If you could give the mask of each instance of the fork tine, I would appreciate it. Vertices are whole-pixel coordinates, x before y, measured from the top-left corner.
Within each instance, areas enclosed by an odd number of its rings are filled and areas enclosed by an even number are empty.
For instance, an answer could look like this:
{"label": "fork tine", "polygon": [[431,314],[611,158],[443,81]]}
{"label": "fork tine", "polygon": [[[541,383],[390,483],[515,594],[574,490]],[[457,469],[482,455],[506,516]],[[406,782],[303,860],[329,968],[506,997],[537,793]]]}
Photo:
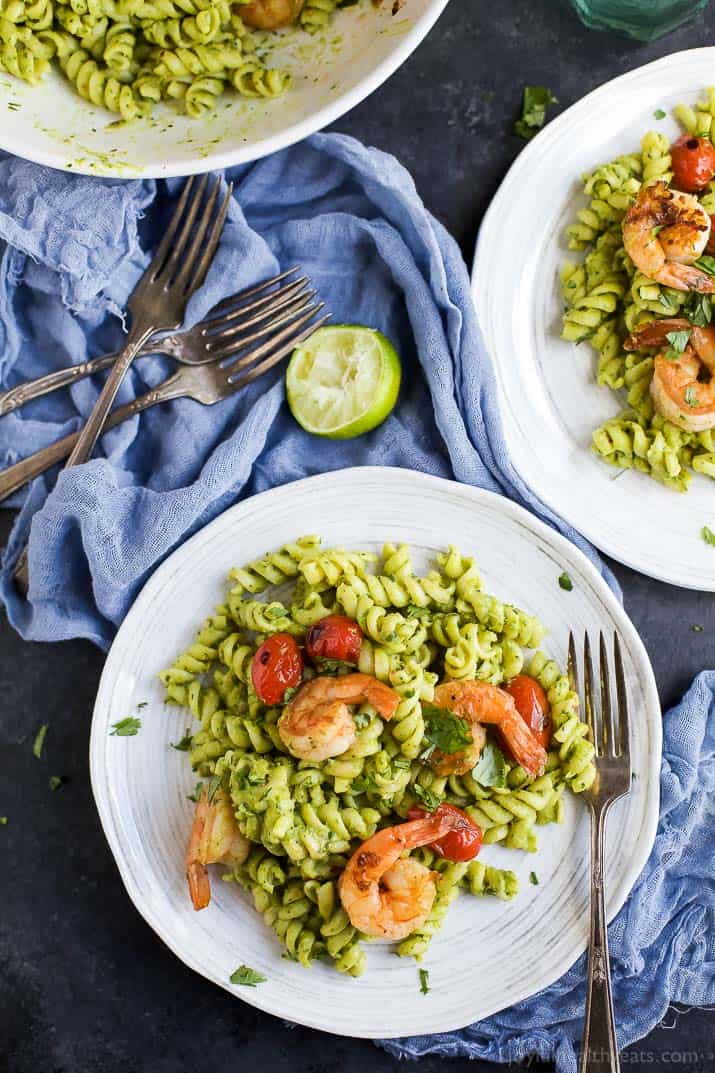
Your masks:
{"label": "fork tine", "polygon": [[584,696],[586,720],[590,729],[592,741],[597,756],[601,756],[601,744],[594,702],[593,679],[593,669],[588,631],[584,636]]}
{"label": "fork tine", "polygon": [[183,256],[185,246],[204,195],[208,180],[208,175],[204,174],[201,178],[182,217],[181,225],[178,235],[172,243],[164,263],[156,274],[157,279],[167,274],[171,275],[175,267]]}
{"label": "fork tine", "polygon": [[253,296],[268,288],[273,286],[299,271],[299,266],[295,266],[279,274],[256,285],[227,297],[215,305],[211,311],[212,314],[217,315],[227,310],[233,309],[235,304]]}
{"label": "fork tine", "polygon": [[157,276],[164,263],[169,252],[177,229],[184,212],[186,204],[194,182],[195,176],[191,176],[185,183],[177,205],[175,209],[166,232],[157,249],[147,271],[147,276],[153,279]]}
{"label": "fork tine", "polygon": [[184,244],[176,249],[167,263],[167,267],[173,276],[172,284],[181,290],[187,290],[186,284],[191,273],[197,257],[202,246],[216,205],[220,187],[220,180],[215,180],[209,191],[205,186],[204,192],[208,194],[207,199],[192,221],[192,230],[186,236]]}
{"label": "fork tine", "polygon": [[616,747],[610,691],[610,680],[607,649],[603,633],[601,630],[599,640],[600,697],[601,701],[601,730],[603,745],[603,752],[610,757],[616,757]]}
{"label": "fork tine", "polygon": [[616,692],[618,705],[619,741],[619,751],[621,756],[625,757],[630,766],[630,727],[627,694],[624,667],[618,635],[614,633],[614,640],[613,644],[614,654],[616,685]]}
{"label": "fork tine", "polygon": [[[254,359],[262,358],[265,354],[269,353],[273,346],[293,337],[293,333],[306,324],[326,305],[321,302],[297,319],[292,321],[288,326],[257,348],[252,355]],[[239,368],[240,358],[236,361],[222,366],[228,375],[227,379],[231,381],[234,369]],[[314,325],[309,335],[315,329]],[[298,344],[294,342],[293,347]]]}
{"label": "fork tine", "polygon": [[[317,292],[308,289],[308,283],[307,279],[302,279],[265,297],[238,308],[230,313],[218,318],[213,318],[205,324],[203,331],[213,338],[226,338],[255,324],[272,315],[296,298],[312,296]],[[238,327],[231,327],[238,319],[240,322]],[[245,319],[246,314],[253,313],[252,317]]]}
{"label": "fork tine", "polygon": [[274,353],[237,378],[229,378],[228,383],[232,391],[236,391],[252,382],[256,378],[268,371],[280,361],[292,353],[295,348],[310,337],[315,331],[330,319],[331,314],[328,313],[285,343]]}
{"label": "fork tine", "polygon": [[[237,353],[273,332],[284,324],[294,321],[298,314],[311,310],[316,313],[319,308],[317,303],[309,306],[311,298],[305,295],[295,307],[285,311],[278,317],[269,321],[251,334],[237,339],[233,339],[214,349],[214,345],[210,343],[207,349],[216,360],[222,361],[233,354]],[[246,357],[246,362],[253,360],[253,354],[249,353]],[[234,363],[234,368],[238,368],[241,363]]]}
{"label": "fork tine", "polygon": [[575,641],[573,632],[569,630],[568,658],[567,667],[570,689],[578,695],[579,691],[578,670]]}
{"label": "fork tine", "polygon": [[[213,200],[202,221],[202,228],[200,238],[198,230],[182,273],[188,281],[185,286],[186,294],[192,294],[201,286],[211,264],[222,233],[231,200],[233,188],[233,183],[229,183],[223,200],[218,210],[203,250],[196,263],[196,256],[213,208]],[[219,185],[217,181],[215,188],[217,194]]]}

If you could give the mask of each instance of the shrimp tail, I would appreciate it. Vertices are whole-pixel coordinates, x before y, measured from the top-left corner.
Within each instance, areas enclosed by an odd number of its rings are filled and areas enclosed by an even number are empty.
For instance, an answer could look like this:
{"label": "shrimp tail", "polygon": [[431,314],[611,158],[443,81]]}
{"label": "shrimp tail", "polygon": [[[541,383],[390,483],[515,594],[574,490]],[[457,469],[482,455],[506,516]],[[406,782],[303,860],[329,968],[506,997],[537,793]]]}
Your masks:
{"label": "shrimp tail", "polygon": [[198,911],[204,909],[209,905],[211,898],[210,882],[207,867],[199,861],[193,861],[187,865],[186,873],[190,895],[194,910]]}
{"label": "shrimp tail", "polygon": [[661,320],[657,320],[639,325],[625,340],[623,344],[623,349],[628,352],[636,351],[648,347],[665,345],[668,341],[667,334],[672,332],[689,330],[693,327],[685,318],[666,318]]}

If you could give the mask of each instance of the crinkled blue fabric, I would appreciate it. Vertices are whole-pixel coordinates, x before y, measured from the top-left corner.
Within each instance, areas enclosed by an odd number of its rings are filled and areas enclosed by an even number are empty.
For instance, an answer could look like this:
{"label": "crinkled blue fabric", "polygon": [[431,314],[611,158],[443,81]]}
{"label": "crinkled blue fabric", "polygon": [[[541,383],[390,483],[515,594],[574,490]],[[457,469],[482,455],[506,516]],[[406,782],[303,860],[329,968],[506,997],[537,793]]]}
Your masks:
{"label": "crinkled blue fabric", "polygon": [[[396,342],[404,360],[404,383],[398,409],[377,431],[353,441],[324,441],[302,432],[285,406],[280,370],[213,408],[184,399],[153,409],[104,435],[97,457],[86,465],[38,479],[26,495],[3,561],[0,592],[12,624],[28,639],[57,640],[80,635],[106,647],[143,582],[168,553],[237,498],[314,473],[360,464],[401,465],[503,492],[559,524],[526,490],[507,458],[496,407],[493,375],[471,301],[468,275],[456,244],[424,207],[407,172],[392,157],[340,135],[317,135],[300,145],[228,174],[236,189],[221,244],[205,284],[191,301],[185,323],[194,324],[224,297],[291,266],[302,266],[337,322],[363,323],[380,329]],[[4,387],[117,347],[125,330],[121,313],[168,219],[182,182],[100,180],[68,175],[0,155],[0,386]],[[9,464],[80,426],[98,396],[102,382],[99,376],[30,404],[0,420],[0,465]],[[168,360],[155,357],[135,362],[121,390],[120,402],[157,385],[168,371]],[[30,534],[30,602],[19,600],[11,581],[11,568]],[[576,534],[558,525],[596,561],[595,553]]]}
{"label": "crinkled blue fabric", "polygon": [[[279,370],[210,409],[184,399],[153,409],[104,435],[96,458],[84,466],[42,477],[12,501],[22,507],[3,558],[0,593],[12,624],[29,639],[58,640],[81,635],[106,648],[142,583],[169,552],[238,498],[308,475],[360,464],[405,466],[501,492],[530,508],[574,540],[618,588],[591,548],[533,497],[514,471],[506,452],[496,406],[494,377],[471,302],[469,280],[457,245],[424,207],[410,177],[394,159],[342,135],[316,135],[300,145],[227,174],[235,183],[234,198],[219,249],[205,284],[188,305],[186,324],[198,322],[220,299],[297,263],[308,274],[337,321],[374,325],[395,341],[403,358],[404,382],[397,410],[377,431],[353,441],[323,441],[304,434],[286,410]],[[7,386],[117,347],[125,329],[121,311],[173,209],[182,182],[123,182],[70,176],[0,155],[0,386]],[[645,1034],[674,998],[694,1003],[712,999],[712,928],[704,928],[704,890],[712,897],[710,854],[690,852],[690,842],[704,850],[707,783],[703,769],[706,715],[712,706],[712,680],[702,675],[686,700],[685,719],[669,718],[662,828],[654,856],[613,935],[618,950],[617,995],[629,986],[623,1041]],[[556,1056],[559,1070],[573,1069],[573,1041],[582,1010],[579,966],[537,999],[457,1034],[384,1043],[393,1053],[417,1055],[435,1051],[508,1060],[532,1052]],[[82,425],[102,388],[99,377],[32,403],[0,420],[0,465],[7,465]],[[135,362],[119,394],[122,402],[157,385],[170,371],[167,360],[155,357]],[[18,598],[11,583],[11,568],[29,535],[31,584],[28,602]]]}
{"label": "crinkled blue fabric", "polygon": [[[671,1002],[701,1007],[715,1002],[715,879],[713,871],[713,821],[715,817],[715,671],[704,671],[697,677],[684,699],[664,717],[664,751],[661,778],[661,812],[655,843],[648,862],[625,905],[608,929],[618,1040],[621,1048],[647,1035],[662,1018]],[[461,1031],[428,1036],[381,1041],[387,1050],[399,1056],[416,1057],[429,1053],[515,1062],[533,1053],[553,1062],[557,1073],[576,1073],[578,1050],[582,1032],[585,996],[585,956],[555,984],[528,1000]]]}

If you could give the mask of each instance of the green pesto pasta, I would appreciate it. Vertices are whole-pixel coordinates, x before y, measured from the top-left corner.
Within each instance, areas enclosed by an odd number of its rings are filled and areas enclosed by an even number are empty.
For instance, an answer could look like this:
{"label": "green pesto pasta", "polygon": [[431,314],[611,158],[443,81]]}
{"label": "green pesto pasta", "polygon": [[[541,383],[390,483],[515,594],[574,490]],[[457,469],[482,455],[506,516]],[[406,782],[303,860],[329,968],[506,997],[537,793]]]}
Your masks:
{"label": "green pesto pasta", "polygon": [[[35,85],[47,74],[53,59],[80,96],[118,117],[115,121],[130,122],[147,117],[160,101],[172,102],[194,119],[216,110],[218,99],[228,90],[248,99],[279,97],[291,87],[291,72],[270,66],[269,55],[274,36],[267,26],[254,32],[249,26],[253,10],[263,0],[254,0],[242,19],[241,10],[248,0],[103,0],[5,0],[0,6],[0,70]],[[315,33],[327,27],[337,9],[363,0],[306,0],[291,29],[280,33]],[[283,550],[275,563],[268,563],[268,576],[283,568],[291,552]],[[256,578],[263,577],[260,562],[245,569]]]}
{"label": "green pesto pasta", "polygon": [[[474,559],[451,547],[437,555],[431,569],[418,573],[406,544],[384,544],[381,556],[359,549],[323,547],[318,536],[306,536],[230,571],[226,599],[203,621],[190,645],[160,675],[168,704],[186,709],[195,722],[181,746],[195,774],[211,781],[196,793],[198,818],[210,805],[207,786],[220,794],[239,851],[206,853],[199,862],[224,864],[224,877],[244,889],[290,958],[305,966],[326,958],[344,975],[357,977],[367,969],[365,938],[381,933],[364,924],[348,893],[359,847],[391,845],[392,829],[420,810],[422,822],[442,804],[461,809],[479,830],[486,858],[493,844],[520,854],[536,852],[543,827],[563,821],[565,793],[587,791],[595,776],[592,746],[567,679],[556,662],[539,649],[545,630],[536,616],[487,592]],[[452,746],[436,736],[434,719],[462,719],[439,706],[440,690],[474,690],[497,705],[513,705],[501,687],[525,671],[541,685],[550,707],[553,732],[548,750],[534,744],[540,760],[511,754],[490,724],[477,724],[483,737],[468,736]],[[411,851],[398,839],[392,868],[404,857],[427,892],[424,911],[398,936],[397,954],[422,959],[459,892],[509,901],[519,892],[516,872],[495,867],[484,858],[452,862],[419,841]],[[339,615],[359,644],[348,659],[316,656],[315,638],[324,636],[319,623]],[[283,681],[277,698],[266,694],[260,669],[277,644],[298,655],[297,672],[290,687]],[[334,739],[338,723],[345,738],[324,752],[323,723]],[[486,748],[497,768],[488,778],[479,766]],[[308,718],[307,745],[297,731],[304,708]],[[702,449],[715,459],[713,437],[703,437]],[[461,720],[463,736],[471,722]]]}
{"label": "green pesto pasta", "polygon": [[[677,286],[669,286],[649,276],[636,265],[624,247],[623,223],[626,212],[651,184],[665,184],[655,189],[668,188],[673,176],[670,140],[660,131],[646,132],[639,151],[599,166],[581,178],[588,205],[577,210],[576,220],[565,229],[568,249],[583,252],[583,260],[567,260],[560,271],[560,288],[564,304],[561,337],[574,345],[587,341],[596,354],[595,382],[618,394],[620,410],[592,432],[592,450],[606,463],[620,470],[635,469],[676,492],[686,492],[695,474],[715,477],[705,390],[694,381],[690,388],[680,388],[679,403],[668,404],[666,391],[658,388],[667,369],[663,361],[680,359],[664,337],[661,345],[633,349],[633,340],[625,346],[627,338],[645,324],[672,317],[682,321],[688,354],[696,354],[688,343],[692,327],[709,328],[713,319],[712,298]],[[710,87],[695,106],[680,104],[672,112],[687,133],[715,142],[715,87]],[[703,211],[715,215],[715,181],[696,194]],[[695,262],[698,271],[710,273],[711,258]],[[649,240],[656,241],[663,226],[653,226]],[[689,409],[703,407],[696,418]]]}

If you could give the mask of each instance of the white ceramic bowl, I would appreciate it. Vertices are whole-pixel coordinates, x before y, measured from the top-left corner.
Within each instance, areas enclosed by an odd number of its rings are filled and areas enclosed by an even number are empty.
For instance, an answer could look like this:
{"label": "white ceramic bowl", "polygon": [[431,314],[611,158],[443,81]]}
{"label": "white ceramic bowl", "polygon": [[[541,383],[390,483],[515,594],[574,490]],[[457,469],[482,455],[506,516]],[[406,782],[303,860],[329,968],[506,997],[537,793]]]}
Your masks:
{"label": "white ceramic bowl", "polygon": [[0,148],[35,162],[78,173],[125,178],[188,175],[252,161],[294,143],[339,118],[385,81],[408,57],[436,21],[449,0],[409,0],[393,17],[391,1],[385,0],[378,9],[368,0],[337,12],[328,29],[313,36],[288,31],[271,54],[271,64],[291,69],[294,83],[288,93],[274,100],[249,101],[227,93],[213,114],[194,120],[166,104],[157,107],[151,119],[113,128],[116,116],[81,99],[56,69],[35,87],[0,71]]}

